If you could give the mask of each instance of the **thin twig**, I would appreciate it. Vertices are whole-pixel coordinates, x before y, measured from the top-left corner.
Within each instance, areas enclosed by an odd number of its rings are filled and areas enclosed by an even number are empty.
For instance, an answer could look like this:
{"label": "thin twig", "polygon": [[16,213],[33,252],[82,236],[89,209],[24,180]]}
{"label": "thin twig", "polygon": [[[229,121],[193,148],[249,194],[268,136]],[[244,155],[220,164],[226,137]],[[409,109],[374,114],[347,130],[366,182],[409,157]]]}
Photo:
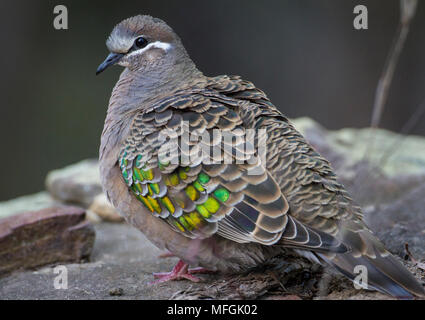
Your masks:
{"label": "thin twig", "polygon": [[400,20],[397,32],[387,58],[383,72],[379,81],[375,96],[372,119],[371,122],[371,127],[374,128],[378,127],[380,122],[386,101],[388,97],[388,93],[398,61],[408,34],[410,25],[415,13],[417,4],[417,0],[401,0],[401,11]]}
{"label": "thin twig", "polygon": [[405,250],[407,254],[413,263],[419,268],[423,270],[425,270],[425,263],[420,262],[415,259],[411,253],[408,246],[408,243],[405,243]]}
{"label": "thin twig", "polygon": [[365,160],[373,147],[374,143],[374,129],[379,126],[386,102],[388,97],[388,93],[399,58],[404,46],[409,30],[411,22],[415,14],[417,5],[417,0],[400,0],[400,9],[401,11],[399,24],[382,73],[376,90],[371,121],[371,126],[370,139],[363,158]]}
{"label": "thin twig", "polygon": [[[376,135],[376,129],[380,123],[385,104],[387,100],[389,90],[395,70],[397,64],[410,28],[410,24],[415,14],[417,5],[417,0],[400,0],[400,19],[396,34],[395,34],[393,42],[386,60],[382,74],[379,80],[375,95],[371,124],[372,129],[369,134],[369,138],[365,150],[362,161],[360,162],[365,162],[373,149]],[[354,181],[353,190],[357,190],[359,181]]]}

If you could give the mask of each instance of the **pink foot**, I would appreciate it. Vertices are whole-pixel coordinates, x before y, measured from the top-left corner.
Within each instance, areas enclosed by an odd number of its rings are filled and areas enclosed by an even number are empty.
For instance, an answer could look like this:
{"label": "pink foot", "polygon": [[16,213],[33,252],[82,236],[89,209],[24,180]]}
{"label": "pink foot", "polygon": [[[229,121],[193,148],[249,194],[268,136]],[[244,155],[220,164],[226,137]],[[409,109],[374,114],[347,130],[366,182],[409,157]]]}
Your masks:
{"label": "pink foot", "polygon": [[189,280],[193,282],[198,282],[202,280],[192,274],[208,273],[213,272],[203,268],[199,268],[189,269],[189,265],[181,260],[180,260],[176,265],[171,272],[157,273],[153,274],[155,279],[157,280],[150,283],[151,285],[165,282],[170,281],[185,280],[183,279]]}

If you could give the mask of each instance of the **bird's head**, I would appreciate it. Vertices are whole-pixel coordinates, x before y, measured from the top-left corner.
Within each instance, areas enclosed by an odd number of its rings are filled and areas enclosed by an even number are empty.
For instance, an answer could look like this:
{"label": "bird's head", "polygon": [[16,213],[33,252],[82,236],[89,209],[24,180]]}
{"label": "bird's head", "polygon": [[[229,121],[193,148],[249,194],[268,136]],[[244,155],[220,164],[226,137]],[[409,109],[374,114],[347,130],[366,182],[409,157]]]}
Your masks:
{"label": "bird's head", "polygon": [[138,70],[146,72],[168,68],[180,58],[187,56],[186,52],[179,38],[171,28],[162,20],[145,15],[139,15],[126,19],[115,26],[106,43],[110,53],[103,63],[99,65],[96,74],[100,73],[110,66],[117,64],[133,71]]}

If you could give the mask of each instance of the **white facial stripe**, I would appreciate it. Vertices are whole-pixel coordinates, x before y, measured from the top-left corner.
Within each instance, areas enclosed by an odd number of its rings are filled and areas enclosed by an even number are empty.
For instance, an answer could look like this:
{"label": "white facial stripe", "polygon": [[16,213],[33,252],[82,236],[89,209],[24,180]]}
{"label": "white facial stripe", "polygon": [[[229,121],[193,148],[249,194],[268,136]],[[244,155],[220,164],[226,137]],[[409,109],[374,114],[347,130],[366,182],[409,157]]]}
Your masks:
{"label": "white facial stripe", "polygon": [[127,55],[129,57],[134,55],[138,55],[143,53],[151,48],[157,48],[167,51],[171,48],[171,44],[162,42],[161,41],[157,41],[149,44],[145,47],[132,52]]}

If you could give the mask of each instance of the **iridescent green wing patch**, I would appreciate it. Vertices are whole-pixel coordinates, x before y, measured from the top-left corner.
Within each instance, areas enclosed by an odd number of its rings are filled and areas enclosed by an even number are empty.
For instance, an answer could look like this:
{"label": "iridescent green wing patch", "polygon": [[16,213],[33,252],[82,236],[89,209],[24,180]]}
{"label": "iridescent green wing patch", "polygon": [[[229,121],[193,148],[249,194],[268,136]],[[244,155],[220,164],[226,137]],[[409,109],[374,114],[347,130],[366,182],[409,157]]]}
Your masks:
{"label": "iridescent green wing patch", "polygon": [[171,173],[165,173],[161,172],[160,167],[154,168],[148,168],[140,155],[132,160],[126,158],[128,153],[124,151],[121,156],[119,163],[123,178],[126,183],[136,198],[154,215],[167,220],[173,228],[191,237],[197,238],[209,236],[217,231],[216,221],[220,219],[215,215],[219,214],[222,216],[226,213],[220,213],[220,209],[229,198],[229,191],[224,188],[216,189],[214,192],[208,193],[207,186],[211,179],[208,175],[201,171],[201,167],[192,168],[186,167],[179,167]]}
{"label": "iridescent green wing patch", "polygon": [[[226,206],[226,202],[229,198],[230,191],[222,187],[208,194],[208,183],[211,179],[208,175],[201,171],[179,192],[171,198],[182,208],[182,215],[178,217],[171,215],[168,220],[174,226],[180,231],[190,235],[197,236],[201,234],[213,234],[218,230],[217,221],[221,220],[232,209]],[[170,180],[175,180],[180,179],[180,175],[176,173],[169,176]]]}
{"label": "iridescent green wing patch", "polygon": [[[221,169],[216,166],[177,167],[172,173],[164,173],[158,167],[148,168],[139,155],[133,160],[125,159],[125,151],[120,162],[120,167],[125,181],[135,196],[153,215],[165,219],[175,230],[193,238],[206,238],[217,232],[233,240],[241,242],[248,242],[254,239],[265,242],[275,241],[287,221],[284,216],[287,209],[287,204],[280,194],[275,184],[266,175],[258,178],[257,185],[251,184],[255,179],[247,177],[242,179],[243,175],[235,175],[235,168],[225,166]],[[271,193],[262,196],[262,188],[269,189]],[[261,211],[266,212],[269,216],[263,215]]]}
{"label": "iridescent green wing patch", "polygon": [[[237,78],[221,77],[208,80],[212,83],[189,90],[179,90],[155,103],[135,116],[123,149],[119,157],[119,165],[124,181],[137,199],[152,214],[168,222],[174,230],[193,238],[206,238],[216,233],[229,239],[240,242],[259,242],[265,244],[272,244],[279,240],[287,222],[288,204],[276,182],[259,162],[250,162],[255,156],[252,147],[250,152],[243,144],[245,132],[244,124],[240,115],[241,100],[266,102],[264,95],[249,83],[241,81]],[[173,139],[181,140],[184,134],[188,132],[196,138],[207,132],[212,138],[210,142],[192,140],[188,148],[177,148],[167,154],[161,150],[165,146],[170,146],[171,141],[159,139],[163,129],[171,130]],[[186,164],[182,158],[196,154],[202,143],[208,147],[217,147],[235,160],[231,164],[217,163],[214,155],[200,156]],[[228,141],[220,142],[212,132],[217,129],[226,132],[234,132],[236,144],[229,147]],[[249,176],[248,167],[259,169],[259,176]],[[203,160],[213,160],[216,164],[209,165]]]}

